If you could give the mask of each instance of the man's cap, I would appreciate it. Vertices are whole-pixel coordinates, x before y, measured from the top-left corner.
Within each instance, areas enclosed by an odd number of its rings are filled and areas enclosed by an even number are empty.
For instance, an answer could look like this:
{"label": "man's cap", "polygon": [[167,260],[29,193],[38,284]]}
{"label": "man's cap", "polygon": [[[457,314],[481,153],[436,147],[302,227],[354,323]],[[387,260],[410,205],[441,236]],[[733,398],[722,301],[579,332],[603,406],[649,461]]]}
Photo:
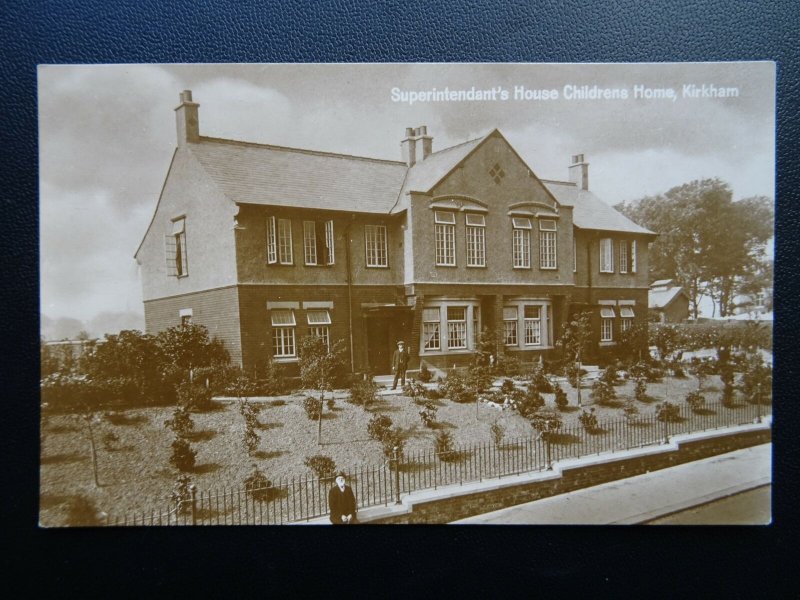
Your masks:
{"label": "man's cap", "polygon": [[340,471],[336,473],[336,477],[345,477],[346,479],[346,475],[344,471]]}
{"label": "man's cap", "polygon": [[403,345],[406,343],[402,340],[398,341],[397,343],[398,347],[399,345]]}

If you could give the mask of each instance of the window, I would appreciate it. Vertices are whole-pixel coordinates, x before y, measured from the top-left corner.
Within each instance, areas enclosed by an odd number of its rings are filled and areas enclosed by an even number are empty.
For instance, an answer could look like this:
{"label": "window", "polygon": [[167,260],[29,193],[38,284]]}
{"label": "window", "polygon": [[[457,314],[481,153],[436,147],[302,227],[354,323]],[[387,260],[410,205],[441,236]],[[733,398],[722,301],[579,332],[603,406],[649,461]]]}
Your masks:
{"label": "window", "polygon": [[573,272],[577,272],[577,244],[576,239],[577,238],[573,237],[573,254],[572,258],[573,262]]}
{"label": "window", "polygon": [[628,306],[620,306],[621,327],[621,331],[626,331],[630,329],[633,324],[634,312],[632,308]]}
{"label": "window", "polygon": [[278,240],[279,260],[280,264],[293,264],[292,235],[291,220],[287,219],[278,219]]}
{"label": "window", "polygon": [[426,350],[440,350],[440,308],[423,308],[423,348]]}
{"label": "window", "polygon": [[455,251],[455,213],[440,211],[435,211],[435,261],[437,266],[456,266]]}
{"label": "window", "polygon": [[628,246],[629,242],[625,240],[621,240],[619,243],[619,273],[628,273]]}
{"label": "window", "polygon": [[637,273],[637,243],[635,240],[631,242],[630,263],[631,269],[631,273]]}
{"label": "window", "polygon": [[601,333],[600,342],[609,342],[613,341],[613,321],[615,317],[614,309],[609,307],[601,307]]}
{"label": "window", "polygon": [[273,215],[267,218],[267,262],[274,265],[277,261],[277,242],[276,223],[276,219]]}
{"label": "window", "polygon": [[304,237],[304,259],[306,265],[317,265],[317,248],[316,229],[314,221],[303,221]]}
{"label": "window", "polygon": [[381,225],[365,225],[366,254],[367,267],[388,267],[388,262],[387,233],[386,227]]}
{"label": "window", "polygon": [[322,339],[328,349],[330,349],[330,328],[331,320],[329,312],[326,310],[309,310],[307,313],[307,322],[309,326],[309,333],[313,336]]}
{"label": "window", "polygon": [[600,273],[613,273],[614,271],[613,240],[609,238],[604,238],[600,240]]}
{"label": "window", "polygon": [[272,310],[271,315],[273,350],[273,356],[277,358],[296,357],[295,331],[296,324],[293,310]]}
{"label": "window", "polygon": [[512,241],[513,253],[513,268],[530,268],[530,231],[532,228],[530,220],[526,218],[512,218],[513,232],[513,237]]}
{"label": "window", "polygon": [[185,218],[181,217],[172,221],[172,232],[165,237],[165,247],[167,270],[167,275],[179,278],[188,276],[188,265],[186,247]]}
{"label": "window", "polygon": [[192,315],[188,314],[189,315],[182,315],[180,316],[181,324],[182,329],[191,325],[192,318]]}
{"label": "window", "polygon": [[540,245],[539,243],[540,269],[557,269],[557,226],[555,220],[540,220],[539,225]]}
{"label": "window", "polygon": [[460,306],[461,307],[447,306],[447,323],[448,349],[458,349],[467,347],[466,341],[467,337],[466,332],[467,327],[466,316],[466,307]]}
{"label": "window", "polygon": [[327,264],[331,265],[335,264],[335,256],[333,220],[329,220],[325,222],[325,235],[327,258]]}
{"label": "window", "polygon": [[484,267],[486,263],[485,242],[485,215],[466,213],[467,261],[467,267]]}
{"label": "window", "polygon": [[504,342],[505,346],[514,346],[518,345],[518,311],[517,307],[503,307]]}
{"label": "window", "polygon": [[472,336],[471,338],[472,346],[474,349],[477,345],[480,334],[480,307],[475,305],[472,309]]}
{"label": "window", "polygon": [[534,345],[541,345],[541,306],[536,306],[526,305],[524,308],[524,333],[525,337],[524,342],[525,346]]}

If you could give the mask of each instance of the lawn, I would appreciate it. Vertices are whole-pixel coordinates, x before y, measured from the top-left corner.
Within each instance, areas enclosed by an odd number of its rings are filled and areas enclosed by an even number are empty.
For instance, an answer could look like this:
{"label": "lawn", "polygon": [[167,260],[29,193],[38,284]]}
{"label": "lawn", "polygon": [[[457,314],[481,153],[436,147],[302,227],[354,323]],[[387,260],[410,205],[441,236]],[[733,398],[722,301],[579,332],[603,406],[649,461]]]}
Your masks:
{"label": "lawn", "polygon": [[[193,413],[194,429],[189,438],[197,453],[195,469],[189,475],[199,489],[240,488],[255,464],[272,480],[313,475],[303,463],[305,458],[319,453],[330,456],[340,468],[382,464],[384,460],[380,444],[367,436],[367,423],[376,414],[386,415],[404,432],[406,452],[432,451],[437,430],[445,429],[451,433],[456,445],[491,444],[490,427],[497,422],[504,426],[506,441],[536,435],[529,422],[511,410],[502,410],[479,403],[457,404],[447,399],[437,400],[437,429],[424,427],[413,400],[404,396],[382,396],[367,409],[345,402],[345,392],[338,392],[334,408],[325,410],[322,422],[322,445],[317,444],[317,422],[308,419],[302,407],[303,393],[275,398],[251,398],[258,408],[260,447],[253,457],[248,455],[243,443],[244,422],[235,399],[216,399],[216,410]],[[68,525],[68,508],[78,497],[88,499],[97,510],[114,515],[165,507],[179,472],[169,462],[173,433],[163,425],[172,415],[172,407],[130,409],[113,413],[99,413],[94,427],[97,450],[99,487],[94,484],[90,447],[84,423],[74,415],[50,415],[41,424],[41,488],[40,522],[43,527]],[[687,392],[697,389],[697,380],[691,377],[647,384],[651,402],[636,402],[642,415],[653,413],[655,404],[668,394],[671,400],[682,405]],[[570,385],[562,383],[571,404],[562,414],[565,427],[578,424],[577,393]],[[721,382],[716,376],[705,379],[704,394],[708,402],[719,401]],[[624,420],[621,408],[595,406],[597,419]],[[632,381],[615,388],[621,401],[634,397]],[[582,390],[584,406],[590,405],[588,388]],[[548,406],[554,407],[554,394],[544,394]]]}

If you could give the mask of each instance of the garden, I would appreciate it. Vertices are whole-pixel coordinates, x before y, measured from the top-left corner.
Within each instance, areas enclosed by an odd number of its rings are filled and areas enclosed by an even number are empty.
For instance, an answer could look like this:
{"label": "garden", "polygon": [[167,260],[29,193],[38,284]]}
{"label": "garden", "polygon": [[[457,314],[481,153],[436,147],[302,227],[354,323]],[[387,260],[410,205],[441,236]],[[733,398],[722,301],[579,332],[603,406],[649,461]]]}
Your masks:
{"label": "garden", "polygon": [[[573,353],[583,342],[561,348],[567,362],[522,364],[504,356],[491,368],[477,351],[474,366],[437,377],[423,369],[399,394],[387,395],[367,377],[345,378],[337,345],[329,349],[314,337],[301,341],[301,380],[289,382],[273,363],[249,376],[228,365],[224,349],[201,328],[194,326],[151,336],[130,332],[110,337],[75,365],[60,366],[43,356],[40,523],[45,526],[101,524],[104,515],[128,514],[184,499],[191,483],[199,489],[260,489],[257,484],[306,477],[327,480],[335,470],[367,465],[392,469],[395,447],[407,458],[424,453],[444,462],[458,461],[458,449],[479,445],[504,449],[529,439],[545,439],[556,448],[576,444],[576,436],[565,432],[582,430],[587,438],[613,444],[617,431],[607,423],[678,423],[695,413],[714,426],[747,407],[759,406],[768,414],[771,397],[771,367],[764,359],[764,336],[746,327],[735,334],[693,331],[690,337],[678,328],[656,329],[648,334],[658,349],[657,358],[623,353],[601,369],[586,369]],[[703,348],[713,348],[713,357],[681,356]]]}

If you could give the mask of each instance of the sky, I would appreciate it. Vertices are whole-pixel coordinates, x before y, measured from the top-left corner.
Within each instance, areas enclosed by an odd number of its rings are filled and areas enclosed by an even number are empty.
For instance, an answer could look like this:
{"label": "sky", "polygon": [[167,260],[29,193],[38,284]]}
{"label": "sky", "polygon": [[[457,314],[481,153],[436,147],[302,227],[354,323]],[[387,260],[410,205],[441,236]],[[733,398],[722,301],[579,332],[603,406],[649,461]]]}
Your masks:
{"label": "sky", "polygon": [[[568,179],[569,156],[583,152],[589,164],[590,190],[610,204],[656,194],[695,179],[717,177],[731,185],[735,199],[759,195],[775,198],[775,64],[755,63],[567,64],[392,64],[48,65],[39,67],[40,229],[40,308],[45,328],[55,321],[80,323],[95,336],[120,327],[143,327],[141,285],[134,255],[152,216],[176,145],[175,112],[180,91],[190,88],[199,107],[200,135],[398,160],[405,128],[428,125],[435,151],[499,129],[536,174],[543,179]],[[493,100],[396,102],[406,92],[473,90],[496,90]],[[686,85],[737,88],[738,97],[693,97],[683,92]],[[573,90],[594,88],[616,90],[617,99],[577,98]],[[556,90],[549,100],[517,98],[515,91]]]}

